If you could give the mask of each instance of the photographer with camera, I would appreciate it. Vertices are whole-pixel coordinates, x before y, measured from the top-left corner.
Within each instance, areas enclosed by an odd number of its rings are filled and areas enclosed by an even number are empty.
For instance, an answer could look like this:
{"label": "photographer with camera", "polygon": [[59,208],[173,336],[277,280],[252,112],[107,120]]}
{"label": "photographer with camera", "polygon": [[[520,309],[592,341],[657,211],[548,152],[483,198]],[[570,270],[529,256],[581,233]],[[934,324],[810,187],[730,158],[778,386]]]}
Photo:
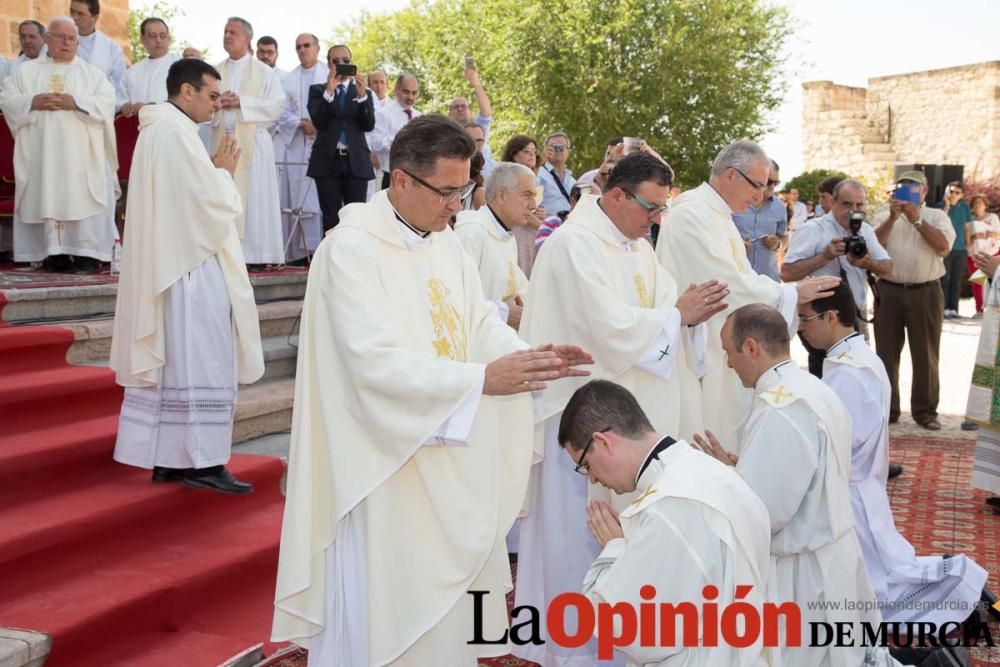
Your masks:
{"label": "photographer with camera", "polygon": [[[859,313],[864,313],[866,308],[866,285],[868,273],[881,277],[889,274],[893,267],[892,259],[877,237],[873,228],[864,218],[866,191],[863,185],[854,179],[841,180],[834,188],[830,212],[799,228],[793,236],[781,270],[781,279],[786,282],[798,281],[808,276],[831,275],[846,278]],[[825,351],[812,347],[803,341],[809,352],[809,371],[821,378]],[[856,329],[861,329],[860,321]]]}
{"label": "photographer with camera", "polygon": [[890,423],[898,421],[900,413],[898,382],[899,363],[904,341],[909,345],[912,363],[911,411],[914,421],[926,429],[936,431],[942,427],[937,417],[939,397],[938,363],[944,304],[940,278],[945,272],[943,257],[948,255],[955,238],[955,230],[947,214],[940,210],[926,206],[927,180],[924,172],[908,171],[901,174],[887,210],[875,220],[876,236],[895,260],[892,271],[879,281],[881,300],[874,327],[877,352],[884,364],[892,386]]}

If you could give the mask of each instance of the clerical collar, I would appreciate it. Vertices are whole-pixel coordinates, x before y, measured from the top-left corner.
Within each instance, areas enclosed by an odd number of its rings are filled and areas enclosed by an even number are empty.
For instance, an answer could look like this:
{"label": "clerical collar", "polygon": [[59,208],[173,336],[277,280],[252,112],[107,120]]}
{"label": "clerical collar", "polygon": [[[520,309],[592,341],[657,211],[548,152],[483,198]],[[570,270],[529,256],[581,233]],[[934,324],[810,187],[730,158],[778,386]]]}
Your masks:
{"label": "clerical collar", "polygon": [[631,239],[621,232],[617,226],[604,209],[600,206],[601,198],[598,198],[596,203],[599,209],[605,218],[607,223],[616,242],[620,244],[626,251],[633,251],[634,248],[633,243],[636,239]]}
{"label": "clerical collar", "polygon": [[658,455],[676,442],[671,436],[664,436],[650,451],[647,455],[635,478],[636,485],[637,484],[642,475],[652,462],[654,460],[658,457]]}
{"label": "clerical collar", "polygon": [[839,341],[829,348],[827,354],[832,354],[837,347],[856,337],[861,336],[860,332],[853,332],[849,334],[841,339]]}
{"label": "clerical collar", "polygon": [[711,193],[714,193],[718,201],[724,208],[726,212],[731,214],[734,212],[722,196],[714,186],[710,182],[706,182],[705,185],[707,185]]}
{"label": "clerical collar", "polygon": [[777,371],[783,367],[788,365],[794,363],[792,359],[787,359],[776,364],[771,367],[760,376],[755,384],[755,389],[757,388],[761,380],[773,371]]}
{"label": "clerical collar", "polygon": [[392,207],[394,215],[398,222],[400,222],[404,227],[417,236],[423,239],[427,239],[431,233],[430,231],[423,231],[416,228],[409,224],[394,207]]}
{"label": "clerical collar", "polygon": [[189,114],[173,102],[169,100],[167,102],[187,117],[194,123],[197,125],[200,124],[192,118]]}
{"label": "clerical collar", "polygon": [[501,219],[499,215],[487,204],[487,208],[492,215],[495,221],[502,229],[505,232],[509,235],[511,231],[504,223]]}

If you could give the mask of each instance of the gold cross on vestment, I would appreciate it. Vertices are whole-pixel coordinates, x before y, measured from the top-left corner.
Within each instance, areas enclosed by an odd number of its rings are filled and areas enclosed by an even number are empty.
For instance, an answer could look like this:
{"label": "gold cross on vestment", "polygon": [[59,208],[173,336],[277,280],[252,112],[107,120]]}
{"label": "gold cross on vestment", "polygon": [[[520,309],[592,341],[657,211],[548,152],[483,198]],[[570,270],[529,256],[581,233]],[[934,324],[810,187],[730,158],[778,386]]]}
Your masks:
{"label": "gold cross on vestment", "polygon": [[836,356],[837,360],[846,359],[852,359],[848,354],[847,352],[843,352]]}
{"label": "gold cross on vestment", "polygon": [[784,391],[782,385],[780,385],[773,390],[762,392],[765,394],[773,394],[775,403],[780,403],[783,397],[791,398],[793,395],[790,393]]}
{"label": "gold cross on vestment", "polygon": [[638,505],[646,498],[656,492],[656,487],[650,486],[647,490],[632,502],[631,505]]}

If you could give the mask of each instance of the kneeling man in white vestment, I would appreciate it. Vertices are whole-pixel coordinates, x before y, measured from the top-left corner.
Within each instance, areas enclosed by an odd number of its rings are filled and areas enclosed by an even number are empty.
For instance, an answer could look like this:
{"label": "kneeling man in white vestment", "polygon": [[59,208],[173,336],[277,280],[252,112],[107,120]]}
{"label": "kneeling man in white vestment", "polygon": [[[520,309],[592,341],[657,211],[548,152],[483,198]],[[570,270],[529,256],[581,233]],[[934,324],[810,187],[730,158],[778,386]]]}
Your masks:
{"label": "kneeling man in white vestment", "polygon": [[[638,153],[621,160],[607,178],[601,197],[583,195],[565,222],[546,240],[535,261],[519,333],[532,346],[548,340],[565,340],[591,351],[595,358],[594,376],[621,384],[634,394],[658,432],[686,435],[700,429],[700,413],[687,409],[687,399],[680,392],[681,378],[691,374],[695,386],[698,351],[704,349],[706,327],[698,325],[725,308],[726,285],[713,280],[681,291],[658,261],[646,237],[650,226],[662,216],[672,179],[670,167],[650,156]],[[633,498],[614,496],[601,487],[592,487],[566,463],[556,436],[562,410],[580,382],[572,380],[550,388],[537,404],[535,440],[536,454],[524,519],[520,523],[516,604],[544,609],[560,593],[580,590],[580,582],[600,548],[584,524],[587,499],[602,498],[621,511]],[[515,647],[515,655],[547,667],[581,667],[592,664],[597,648],[594,642],[575,649],[560,647],[551,642]]]}
{"label": "kneeling man in white vestment", "polygon": [[454,229],[479,270],[485,297],[496,305],[501,319],[517,330],[519,326],[524,303],[523,298],[529,282],[518,264],[517,242],[511,230],[528,225],[528,218],[535,208],[535,177],[533,172],[523,165],[508,162],[497,164],[486,183],[485,189],[486,205],[474,211],[459,211]]}
{"label": "kneeling man in white vestment", "polygon": [[544,345],[531,350],[499,316],[484,296],[477,270],[448,223],[472,188],[469,165],[476,146],[460,126],[440,115],[417,118],[398,132],[391,149],[391,185],[367,203],[350,204],[341,211],[340,224],[323,239],[312,262],[302,317],[289,467],[272,638],[306,645],[312,667],[356,667],[372,665],[475,667],[478,657],[506,654],[507,645],[474,645],[474,591],[484,591],[480,628],[487,639],[503,635],[509,626],[504,595],[512,586],[504,538],[522,506],[532,454],[532,392],[559,378],[587,374],[574,366],[593,361],[579,347]]}
{"label": "kneeling man in white vestment", "polygon": [[13,220],[13,241],[15,262],[45,261],[44,268],[51,271],[94,272],[101,262],[110,261],[117,232],[114,223],[115,202],[120,192],[117,179],[117,158],[114,128],[115,90],[101,71],[76,56],[79,36],[71,18],[54,18],[45,35],[48,54],[23,63],[4,83],[0,98],[0,107],[14,137],[15,205]]}
{"label": "kneeling man in white vestment", "polygon": [[[603,548],[587,573],[582,589],[595,605],[630,605],[637,613],[641,605],[699,603],[706,598],[706,587],[714,587],[717,597],[712,600],[722,609],[738,599],[761,610],[769,564],[770,525],[765,505],[735,471],[685,442],[656,432],[634,396],[618,384],[595,379],[576,391],[563,411],[558,435],[567,463],[590,479],[621,494],[641,490],[641,495],[620,513],[603,501],[592,501],[587,508],[587,525]],[[693,621],[677,621],[675,645],[661,645],[658,625],[654,644],[642,646],[639,637],[622,637],[615,649],[633,665],[737,666],[761,664],[762,638],[745,648],[736,648],[719,639],[717,647],[706,646],[707,638],[700,624],[695,624],[699,646],[684,646],[681,640]],[[639,593],[647,585],[656,589],[652,599]]]}
{"label": "kneeling man in white vestment", "polygon": [[890,384],[882,361],[853,326],[857,311],[849,286],[842,282],[832,296],[799,306],[801,332],[810,344],[827,352],[822,380],[840,397],[852,419],[850,498],[854,513],[856,531],[872,586],[880,604],[883,618],[888,622],[931,622],[939,626],[947,622],[961,623],[977,608],[988,573],[967,555],[917,557],[914,548],[896,529],[886,489],[888,466]]}
{"label": "kneeling man in white vestment", "polygon": [[[802,646],[783,646],[771,651],[770,665],[813,667],[828,666],[853,667],[893,663],[885,649],[865,648],[860,640],[853,646],[809,647],[809,622],[842,623],[850,625],[853,638],[864,637],[861,621],[876,624],[881,621],[855,532],[848,485],[851,471],[851,419],[835,392],[790,359],[788,323],[777,310],[765,304],[751,304],[735,310],[726,320],[721,333],[728,364],[754,396],[740,429],[738,454],[727,453],[712,434],[706,439],[695,436],[696,444],[732,465],[768,508],[771,530],[768,599],[776,603],[795,602],[799,606],[802,622]],[[817,609],[826,601],[855,603],[832,609]]]}
{"label": "kneeling man in white vestment", "polygon": [[130,173],[130,191],[111,356],[118,383],[126,388],[114,458],[121,463],[153,469],[152,482],[182,481],[187,486],[234,494],[250,493],[252,485],[235,480],[223,465],[229,460],[238,383],[252,383],[262,376],[264,367],[256,305],[242,255],[236,224],[243,207],[232,176],[241,152],[231,137],[223,139],[216,154],[210,159],[199,137],[197,123],[207,120],[218,107],[220,74],[199,59],[181,59],[171,66],[167,79],[168,103],[143,106],[139,112],[140,132]]}

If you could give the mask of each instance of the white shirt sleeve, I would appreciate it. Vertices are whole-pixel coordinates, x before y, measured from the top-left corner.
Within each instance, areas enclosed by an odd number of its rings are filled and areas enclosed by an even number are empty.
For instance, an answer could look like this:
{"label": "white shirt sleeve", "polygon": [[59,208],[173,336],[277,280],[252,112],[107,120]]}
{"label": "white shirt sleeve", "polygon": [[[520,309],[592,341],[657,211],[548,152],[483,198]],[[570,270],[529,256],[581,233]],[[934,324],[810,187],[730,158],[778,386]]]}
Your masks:
{"label": "white shirt sleeve", "polygon": [[483,392],[485,380],[485,365],[481,365],[482,374],[477,385],[464,400],[425,442],[422,446],[463,446],[468,444],[473,424]]}
{"label": "white shirt sleeve", "polygon": [[693,327],[686,327],[687,343],[685,347],[688,363],[690,367],[700,379],[704,376],[707,370],[706,361],[706,355],[708,335],[708,330],[707,323],[702,323]]}
{"label": "white shirt sleeve", "polygon": [[669,378],[673,369],[675,354],[675,343],[681,324],[681,314],[677,308],[671,308],[666,317],[663,328],[660,333],[635,364],[637,368],[665,380]]}
{"label": "white shirt sleeve", "polygon": [[818,223],[814,222],[797,228],[794,233],[784,259],[786,264],[811,258],[820,253],[827,243],[823,243],[817,250],[817,242],[822,240],[822,231]]}

